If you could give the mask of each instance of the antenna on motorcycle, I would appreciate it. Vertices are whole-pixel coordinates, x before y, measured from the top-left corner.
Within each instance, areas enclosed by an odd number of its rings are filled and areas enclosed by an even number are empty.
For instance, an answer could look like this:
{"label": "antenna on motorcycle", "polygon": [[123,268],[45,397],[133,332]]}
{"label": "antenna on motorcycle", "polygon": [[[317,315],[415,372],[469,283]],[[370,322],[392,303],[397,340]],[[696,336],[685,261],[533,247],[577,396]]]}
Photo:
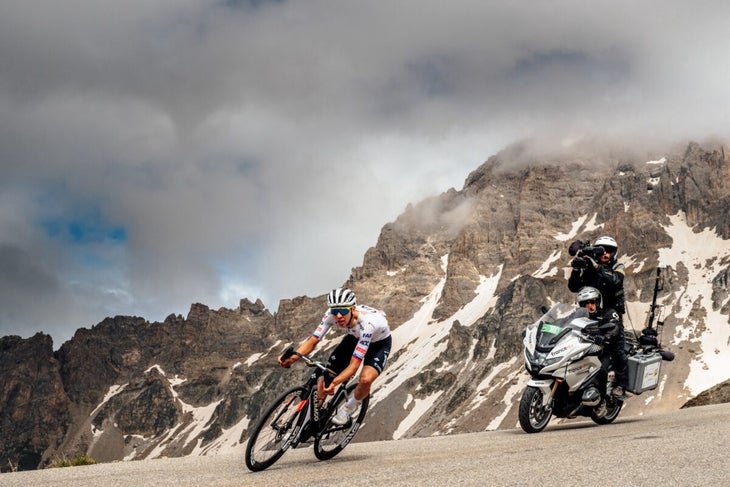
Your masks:
{"label": "antenna on motorcycle", "polygon": [[647,328],[651,329],[654,321],[655,317],[657,318],[657,326],[663,325],[663,322],[658,319],[661,314],[661,309],[657,312],[657,308],[661,308],[664,307],[656,304],[658,292],[663,290],[664,284],[664,279],[661,275],[661,267],[657,267],[655,280],[653,292],[652,302],[650,306]]}
{"label": "antenna on motorcycle", "polygon": [[653,326],[656,318],[656,327],[663,326],[664,322],[660,319],[664,305],[657,304],[657,297],[659,292],[663,290],[664,286],[664,278],[661,273],[662,268],[658,266],[656,270],[655,283],[654,281],[653,296],[648,315],[647,326],[642,330],[642,334],[639,340],[640,344],[645,345],[649,345],[655,347],[659,347],[658,332]]}

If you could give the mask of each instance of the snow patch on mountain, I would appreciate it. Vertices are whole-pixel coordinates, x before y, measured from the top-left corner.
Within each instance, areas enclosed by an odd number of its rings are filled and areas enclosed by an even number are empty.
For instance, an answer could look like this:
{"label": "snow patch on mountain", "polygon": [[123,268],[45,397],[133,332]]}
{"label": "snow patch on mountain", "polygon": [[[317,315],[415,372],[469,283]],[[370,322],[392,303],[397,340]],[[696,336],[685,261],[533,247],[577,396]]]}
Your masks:
{"label": "snow patch on mountain", "polygon": [[666,157],[662,157],[662,158],[658,160],[654,160],[648,161],[645,163],[648,165],[663,165],[666,161]]}
{"label": "snow patch on mountain", "polygon": [[[659,249],[659,258],[662,263],[676,268],[679,263],[683,263],[689,273],[687,286],[679,296],[670,296],[663,299],[666,304],[675,299],[676,318],[688,324],[684,327],[678,327],[673,343],[678,344],[683,341],[689,341],[697,344],[702,351],[690,363],[690,372],[684,385],[695,395],[729,378],[730,372],[727,366],[730,362],[730,327],[728,327],[728,316],[721,313],[720,308],[714,309],[712,301],[712,281],[723,268],[722,262],[730,258],[730,242],[719,237],[716,231],[706,228],[700,232],[695,232],[687,223],[685,215],[681,212],[669,217],[671,224],[663,228],[673,238],[672,247]],[[704,316],[692,312],[697,306],[704,311]],[[722,305],[727,304],[728,299]]]}
{"label": "snow patch on mountain", "polygon": [[109,400],[118,394],[123,391],[128,384],[126,383],[122,385],[114,385],[110,386],[108,391],[102,400],[92,412],[88,415],[92,418],[100,411]]}
{"label": "snow patch on mountain", "polygon": [[578,233],[578,232],[583,226],[588,216],[589,215],[584,215],[581,217],[572,224],[571,230],[567,233],[558,233],[554,238],[560,241],[565,242],[575,237]]}
{"label": "snow patch on mountain", "polygon": [[414,398],[410,394],[403,408],[407,410],[413,404],[412,408],[406,419],[401,422],[393,434],[393,439],[400,439],[425,413],[431,409],[435,402],[443,393],[443,391],[438,391],[423,399]]}
{"label": "snow patch on mountain", "polygon": [[[179,404],[182,412],[182,421],[175,427],[171,428],[162,436],[158,438],[147,438],[137,435],[132,435],[142,446],[152,441],[156,445],[152,450],[145,454],[145,458],[150,459],[165,457],[167,448],[173,440],[189,438],[190,440],[185,447],[186,451],[192,446],[188,454],[198,456],[210,453],[221,453],[237,451],[241,448],[239,441],[243,432],[249,426],[250,418],[244,417],[235,425],[228,429],[224,429],[222,434],[207,445],[203,445],[202,434],[211,423],[214,417],[216,409],[222,400],[215,401],[202,407],[196,407],[183,401],[174,388],[188,380],[177,375],[168,378],[161,366],[154,365],[145,370],[146,374],[156,369],[159,374],[166,378],[175,402]],[[101,409],[106,402],[125,388],[126,384],[121,386],[112,386],[102,402],[97,407],[92,415]],[[139,449],[135,448],[124,457],[125,461],[137,459],[145,448]],[[232,368],[239,367],[241,363],[235,363]],[[96,436],[102,432],[94,432]],[[194,442],[194,447],[190,442]]]}
{"label": "snow patch on mountain", "polygon": [[590,220],[588,219],[589,215],[585,214],[572,223],[571,230],[567,233],[559,233],[554,236],[555,239],[566,243],[568,240],[576,238],[579,233],[592,231],[603,226],[602,224],[596,224],[597,213],[594,213],[590,218]]}
{"label": "snow patch on mountain", "polygon": [[556,250],[545,260],[539,269],[531,275],[536,278],[541,278],[553,276],[557,275],[558,271],[558,267],[552,267],[552,264],[560,258],[562,252],[560,250]]}
{"label": "snow patch on mountain", "polygon": [[[454,323],[458,321],[462,326],[471,326],[496,304],[495,290],[502,274],[502,265],[496,274],[489,277],[480,276],[480,282],[475,291],[476,297],[447,319],[438,322],[433,319],[433,313],[439,301],[446,279],[445,272],[449,256],[443,256],[442,260],[444,275],[431,292],[423,301],[423,305],[412,318],[398,327],[393,333],[393,354],[405,350],[398,359],[388,365],[379,380],[379,387],[372,397],[371,404],[373,405],[385,398],[405,382],[427,368],[432,361],[448,348],[447,337]],[[418,400],[395,432],[393,438],[396,439],[418,420],[433,404],[440,393],[436,393],[428,398]]]}
{"label": "snow patch on mountain", "polygon": [[[520,355],[500,364],[496,364],[480,383],[476,389],[478,393],[467,411],[467,414],[475,410],[485,401],[489,399],[492,392],[503,387],[508,383],[512,384],[503,398],[504,410],[503,414],[494,419],[486,429],[495,429],[501,422],[512,406],[514,398],[518,393],[519,395],[526,384],[529,377],[521,366],[516,373],[509,373],[518,362],[522,363],[522,356]],[[514,383],[517,378],[517,384]]]}
{"label": "snow patch on mountain", "polygon": [[[521,399],[522,393],[526,387],[530,377],[522,367],[509,378],[512,383],[510,387],[508,388],[502,401],[504,406],[503,412],[492,420],[485,429],[485,431],[495,430],[499,428],[505,418],[512,409],[513,405],[518,404]],[[514,427],[518,427],[516,423]]]}

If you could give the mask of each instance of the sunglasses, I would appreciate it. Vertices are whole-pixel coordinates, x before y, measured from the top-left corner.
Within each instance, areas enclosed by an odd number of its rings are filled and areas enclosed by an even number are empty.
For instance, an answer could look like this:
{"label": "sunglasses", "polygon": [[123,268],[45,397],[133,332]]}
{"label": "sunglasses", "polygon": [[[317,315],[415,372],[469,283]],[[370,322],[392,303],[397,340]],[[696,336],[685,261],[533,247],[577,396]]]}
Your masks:
{"label": "sunglasses", "polygon": [[343,308],[330,308],[330,312],[333,316],[339,314],[342,316],[345,316],[350,313],[350,312],[352,308],[350,307],[345,307]]}
{"label": "sunglasses", "polygon": [[581,303],[581,306],[584,307],[588,304],[597,304],[597,301],[595,300],[586,300]]}

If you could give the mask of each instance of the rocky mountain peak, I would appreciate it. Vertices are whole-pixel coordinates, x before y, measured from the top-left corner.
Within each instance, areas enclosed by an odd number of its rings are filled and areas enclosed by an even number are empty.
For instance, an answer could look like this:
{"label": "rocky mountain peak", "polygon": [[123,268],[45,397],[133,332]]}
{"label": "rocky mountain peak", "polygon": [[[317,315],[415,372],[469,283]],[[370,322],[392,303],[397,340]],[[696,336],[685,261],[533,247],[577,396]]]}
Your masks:
{"label": "rocky mountain peak", "polygon": [[[672,264],[664,270],[662,337],[678,357],[663,367],[662,388],[645,401],[631,401],[622,415],[677,408],[713,383],[709,373],[726,354],[703,338],[718,323],[727,327],[730,263],[728,207],[730,163],[723,145],[688,144],[683,149],[641,154],[589,142],[546,152],[540,144],[518,143],[493,156],[467,176],[464,186],[408,206],[396,220],[385,224],[378,239],[344,284],[356,290],[359,301],[385,310],[394,333],[394,347],[389,364],[374,390],[369,421],[358,434],[358,440],[386,439],[514,427],[520,391],[524,385],[520,334],[525,325],[538,317],[542,305],[575,299],[565,285],[569,267],[568,244],[576,238],[592,241],[605,233],[618,239],[620,257],[627,267],[628,330],[642,329],[658,265]],[[260,300],[241,299],[238,308],[213,310],[201,303],[192,304],[186,317],[171,314],[161,323],[151,323],[140,317],[120,316],[107,318],[90,329],[82,328],[54,354],[49,337],[40,334],[28,339],[5,337],[0,340],[0,405],[3,420],[0,466],[21,462],[28,469],[45,465],[57,455],[90,454],[99,460],[209,454],[243,446],[249,426],[276,395],[301,379],[307,371],[275,367],[275,357],[285,344],[301,342],[314,329],[324,310],[324,296],[284,298],[273,315]],[[337,337],[333,333],[317,353],[323,358]],[[703,252],[711,240],[716,250]]]}

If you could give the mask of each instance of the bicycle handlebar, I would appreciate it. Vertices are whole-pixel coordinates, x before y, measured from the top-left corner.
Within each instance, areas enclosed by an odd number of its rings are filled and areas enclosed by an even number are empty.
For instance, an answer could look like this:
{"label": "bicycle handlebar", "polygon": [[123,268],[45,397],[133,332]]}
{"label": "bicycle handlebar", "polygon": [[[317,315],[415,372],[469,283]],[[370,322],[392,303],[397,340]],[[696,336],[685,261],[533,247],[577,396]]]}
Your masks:
{"label": "bicycle handlebar", "polygon": [[324,372],[327,372],[336,377],[337,373],[330,369],[322,362],[313,360],[308,356],[300,353],[295,350],[290,346],[283,352],[282,357],[287,358],[293,355],[296,355],[303,359],[306,365],[310,367],[315,367],[319,369]]}

